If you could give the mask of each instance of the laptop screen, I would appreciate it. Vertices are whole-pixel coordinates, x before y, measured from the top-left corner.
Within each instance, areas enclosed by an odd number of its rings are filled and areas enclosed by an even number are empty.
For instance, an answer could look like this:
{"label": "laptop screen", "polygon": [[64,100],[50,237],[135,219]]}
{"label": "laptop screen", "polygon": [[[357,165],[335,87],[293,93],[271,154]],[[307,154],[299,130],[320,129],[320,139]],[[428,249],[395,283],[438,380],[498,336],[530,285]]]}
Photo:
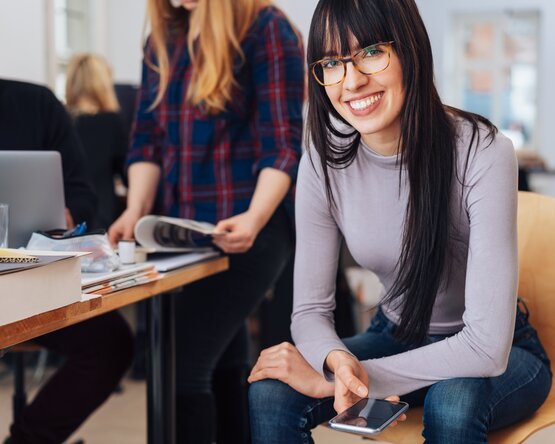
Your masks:
{"label": "laptop screen", "polygon": [[25,246],[33,232],[39,230],[49,230],[59,228],[66,228],[64,212],[65,206],[61,154],[56,151],[0,151],[0,202],[9,204],[9,221],[8,246],[14,248]]}

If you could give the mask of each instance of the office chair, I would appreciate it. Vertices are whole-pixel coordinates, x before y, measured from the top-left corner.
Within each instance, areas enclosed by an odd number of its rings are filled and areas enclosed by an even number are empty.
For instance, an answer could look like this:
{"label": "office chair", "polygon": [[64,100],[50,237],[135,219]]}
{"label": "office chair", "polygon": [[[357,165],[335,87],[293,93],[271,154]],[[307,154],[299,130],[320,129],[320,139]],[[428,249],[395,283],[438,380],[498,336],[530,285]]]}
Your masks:
{"label": "office chair", "polygon": [[[548,355],[552,361],[550,369],[555,370],[554,364],[555,356],[555,198],[527,192],[519,192],[518,205],[519,294],[530,310],[530,322],[536,330]],[[488,441],[492,444],[517,444],[522,443],[537,431],[555,423],[555,385],[544,403],[531,417],[516,424],[488,434]],[[396,427],[387,430],[379,436],[379,439],[397,444],[416,444],[424,441],[421,435],[423,408],[409,409],[407,420]]]}

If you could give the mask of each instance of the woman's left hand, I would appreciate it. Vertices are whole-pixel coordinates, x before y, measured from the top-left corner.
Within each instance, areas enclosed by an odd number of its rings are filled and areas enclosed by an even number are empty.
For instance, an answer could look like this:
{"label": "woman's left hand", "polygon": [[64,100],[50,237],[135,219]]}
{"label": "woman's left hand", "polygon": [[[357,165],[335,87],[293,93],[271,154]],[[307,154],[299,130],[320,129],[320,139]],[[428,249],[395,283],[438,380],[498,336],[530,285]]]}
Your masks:
{"label": "woman's left hand", "polygon": [[249,250],[252,246],[258,234],[263,226],[257,216],[253,213],[248,211],[221,221],[215,227],[213,238],[213,243],[226,253],[243,253]]}
{"label": "woman's left hand", "polygon": [[[400,415],[399,418],[392,422],[389,426],[392,427],[396,426],[399,423],[397,422],[401,422],[406,421],[407,417],[404,413]],[[396,402],[398,402],[400,401],[400,397],[396,395],[391,395],[393,396],[386,397],[385,400]]]}
{"label": "woman's left hand", "polygon": [[326,379],[310,366],[295,346],[286,342],[280,344],[266,349],[262,351],[248,379],[249,383],[265,379],[276,379],[287,384],[301,394],[315,398],[322,398],[334,395],[334,384],[325,380]]}

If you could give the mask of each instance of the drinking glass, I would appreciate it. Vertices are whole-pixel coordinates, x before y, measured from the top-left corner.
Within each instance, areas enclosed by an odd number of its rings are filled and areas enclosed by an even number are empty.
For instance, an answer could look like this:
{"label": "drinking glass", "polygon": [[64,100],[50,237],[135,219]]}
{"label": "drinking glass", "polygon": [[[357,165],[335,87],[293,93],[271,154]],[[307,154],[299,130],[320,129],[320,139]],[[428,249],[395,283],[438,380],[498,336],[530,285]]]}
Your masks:
{"label": "drinking glass", "polygon": [[7,248],[8,244],[8,220],[9,222],[8,215],[8,204],[0,203],[0,248]]}

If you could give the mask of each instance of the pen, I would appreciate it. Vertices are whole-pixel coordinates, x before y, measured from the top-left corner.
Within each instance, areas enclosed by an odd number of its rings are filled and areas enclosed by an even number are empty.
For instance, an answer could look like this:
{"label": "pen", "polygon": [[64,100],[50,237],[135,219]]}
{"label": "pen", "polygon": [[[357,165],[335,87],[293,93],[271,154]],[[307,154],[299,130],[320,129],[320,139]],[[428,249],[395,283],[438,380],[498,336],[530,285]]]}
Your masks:
{"label": "pen", "polygon": [[87,224],[85,221],[79,224],[78,224],[73,228],[66,231],[62,234],[62,238],[66,238],[68,237],[80,235],[86,233],[87,229]]}

